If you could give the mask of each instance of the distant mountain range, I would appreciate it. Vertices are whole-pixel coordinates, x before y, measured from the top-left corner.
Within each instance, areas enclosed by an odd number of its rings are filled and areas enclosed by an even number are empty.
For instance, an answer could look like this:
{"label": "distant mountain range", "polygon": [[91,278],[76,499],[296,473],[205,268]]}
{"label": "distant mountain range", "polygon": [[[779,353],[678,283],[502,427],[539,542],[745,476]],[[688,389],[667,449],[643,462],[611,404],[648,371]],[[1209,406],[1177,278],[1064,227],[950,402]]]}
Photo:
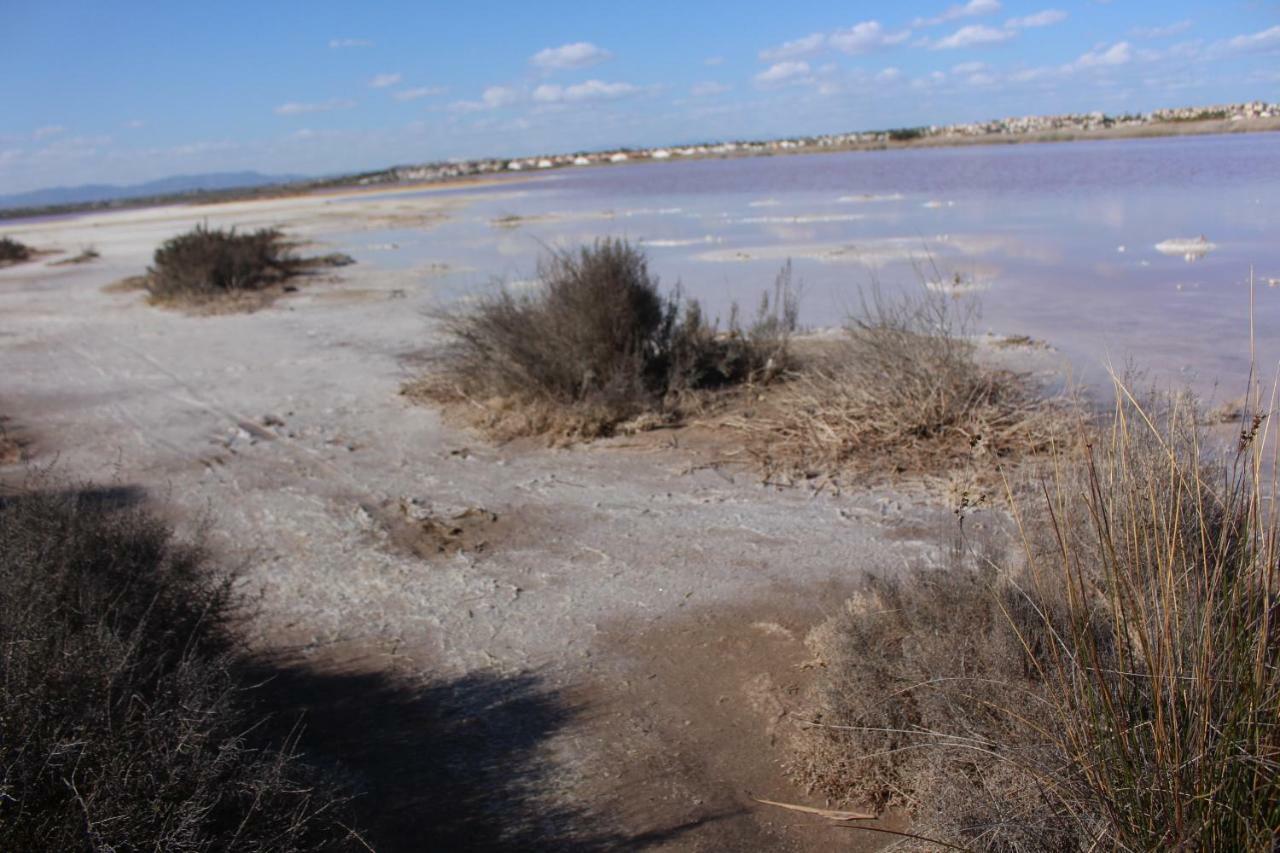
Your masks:
{"label": "distant mountain range", "polygon": [[307,176],[295,175],[267,175],[249,171],[174,176],[135,185],[115,185],[93,184],[70,187],[55,187],[8,195],[0,195],[0,208],[30,208],[91,203],[202,191],[250,188],[303,180]]}

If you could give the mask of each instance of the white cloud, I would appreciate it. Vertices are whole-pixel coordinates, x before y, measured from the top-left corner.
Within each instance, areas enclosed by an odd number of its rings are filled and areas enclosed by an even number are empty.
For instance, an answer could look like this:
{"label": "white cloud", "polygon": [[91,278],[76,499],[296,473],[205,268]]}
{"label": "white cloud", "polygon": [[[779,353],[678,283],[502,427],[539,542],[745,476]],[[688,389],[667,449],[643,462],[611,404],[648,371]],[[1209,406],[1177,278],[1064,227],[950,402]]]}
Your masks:
{"label": "white cloud", "polygon": [[759,58],[764,61],[776,62],[781,60],[813,55],[824,47],[827,41],[827,36],[822,33],[813,33],[811,35],[785,42],[776,47],[759,51]]}
{"label": "white cloud", "polygon": [[33,139],[40,140],[59,135],[65,132],[66,128],[61,125],[47,125],[35,129],[32,134]]}
{"label": "white cloud", "polygon": [[951,72],[954,74],[963,76],[980,72],[986,70],[986,63],[978,61],[972,61],[958,64],[952,67]]}
{"label": "white cloud", "polygon": [[1009,19],[1004,26],[1009,29],[1025,29],[1043,27],[1053,25],[1064,21],[1068,16],[1066,12],[1054,9],[1049,9],[1028,16]]}
{"label": "white cloud", "polygon": [[427,86],[402,90],[394,93],[393,97],[399,101],[409,101],[446,94],[447,88],[438,86]]}
{"label": "white cloud", "polygon": [[911,25],[916,28],[933,26],[953,20],[968,17],[974,17],[997,13],[1002,7],[999,0],[970,0],[966,3],[952,6],[938,16],[931,18],[916,18]]}
{"label": "white cloud", "polygon": [[478,101],[462,101],[456,102],[451,106],[455,111],[470,112],[499,109],[516,103],[520,98],[520,92],[510,87],[496,86],[486,88]]}
{"label": "white cloud", "polygon": [[712,56],[703,60],[703,65],[710,67],[720,66],[725,62],[724,57],[720,56]]}
{"label": "white cloud", "polygon": [[715,81],[705,81],[694,84],[690,90],[690,94],[694,97],[707,97],[725,93],[731,90],[731,86]]}
{"label": "white cloud", "polygon": [[544,70],[558,70],[590,67],[611,58],[612,54],[608,51],[588,42],[575,42],[558,47],[543,49],[530,58],[531,64]]}
{"label": "white cloud", "polygon": [[849,28],[833,32],[829,38],[830,46],[847,54],[857,54],[902,43],[910,37],[910,31],[887,32],[878,21],[873,20],[859,23]]}
{"label": "white cloud", "polygon": [[1266,52],[1280,48],[1280,25],[1256,33],[1237,36],[1227,41],[1227,47],[1233,51],[1242,52]]}
{"label": "white cloud", "polygon": [[798,78],[808,77],[811,70],[809,64],[803,61],[783,61],[772,65],[767,69],[757,74],[754,78],[758,84],[769,86],[794,81]]}
{"label": "white cloud", "polygon": [[402,81],[402,73],[382,73],[377,75],[370,80],[369,86],[373,88],[384,88],[396,85]]}
{"label": "white cloud", "polygon": [[368,39],[352,38],[331,39],[327,45],[332,49],[359,48],[368,48],[374,46],[374,42]]}
{"label": "white cloud", "polygon": [[992,44],[1007,41],[1015,36],[1015,32],[1011,30],[993,28],[983,25],[969,25],[961,28],[955,32],[933,44],[931,49],[955,49],[987,44]]}
{"label": "white cloud", "polygon": [[848,28],[835,30],[830,33],[815,33],[762,50],[758,54],[761,60],[774,63],[812,56],[830,47],[848,54],[860,54],[906,42],[910,35],[910,29],[890,33],[877,21],[871,20],[858,23]]}
{"label": "white cloud", "polygon": [[902,76],[901,70],[895,67],[886,67],[876,74],[874,78],[876,82],[885,83],[890,83],[899,80]]}
{"label": "white cloud", "polygon": [[136,119],[129,120],[124,123],[124,127],[130,129],[138,129],[143,127],[147,124],[144,120]]}
{"label": "white cloud", "polygon": [[[1127,41],[1121,41],[1104,50],[1100,48],[1084,54],[1068,67],[1069,70],[1078,70],[1095,68],[1112,67],[1126,64],[1132,60],[1131,46]],[[1280,32],[1280,26],[1276,29]]]}
{"label": "white cloud", "polygon": [[542,84],[533,91],[533,100],[543,103],[569,103],[593,100],[613,100],[634,95],[641,91],[640,87],[624,82],[609,83],[593,79],[582,83],[565,86],[554,84]]}
{"label": "white cloud", "polygon": [[1192,24],[1191,20],[1183,20],[1165,26],[1145,27],[1137,27],[1132,30],[1134,37],[1145,39],[1160,39],[1170,37],[1181,33],[1191,28]]}
{"label": "white cloud", "polygon": [[290,102],[277,106],[274,111],[277,115],[288,116],[353,108],[357,102],[347,99],[332,99],[327,101],[310,103]]}

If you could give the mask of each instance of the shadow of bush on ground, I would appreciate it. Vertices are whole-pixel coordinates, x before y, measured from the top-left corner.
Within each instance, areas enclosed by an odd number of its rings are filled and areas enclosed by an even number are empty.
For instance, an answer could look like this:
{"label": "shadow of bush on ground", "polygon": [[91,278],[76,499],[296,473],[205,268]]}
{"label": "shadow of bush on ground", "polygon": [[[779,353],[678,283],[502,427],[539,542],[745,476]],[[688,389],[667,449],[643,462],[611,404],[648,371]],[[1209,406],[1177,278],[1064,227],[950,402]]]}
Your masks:
{"label": "shadow of bush on ground", "polygon": [[299,747],[304,760],[321,766],[349,784],[356,797],[351,805],[365,842],[380,853],[426,850],[521,850],[589,851],[643,849],[717,818],[632,835],[618,830],[606,816],[592,814],[556,800],[556,765],[547,759],[547,741],[585,711],[534,675],[473,674],[421,686],[366,666],[324,673],[297,663],[264,660],[256,665],[261,703],[275,727],[303,726]]}

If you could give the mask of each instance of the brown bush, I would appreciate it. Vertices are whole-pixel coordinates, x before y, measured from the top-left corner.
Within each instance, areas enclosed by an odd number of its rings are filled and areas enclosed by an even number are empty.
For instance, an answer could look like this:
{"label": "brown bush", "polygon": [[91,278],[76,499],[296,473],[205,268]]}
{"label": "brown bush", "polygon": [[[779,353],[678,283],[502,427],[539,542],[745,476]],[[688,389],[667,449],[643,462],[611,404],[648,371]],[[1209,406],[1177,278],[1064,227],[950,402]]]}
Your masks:
{"label": "brown bush", "polygon": [[212,572],[198,549],[176,542],[167,526],[139,508],[122,506],[128,494],[105,489],[4,496],[0,501],[0,848],[8,850],[230,850],[279,851],[355,848],[335,811],[342,801],[322,779],[295,758],[289,741],[266,745],[254,737],[257,722],[236,672],[236,655],[228,628],[233,606],[229,578]]}
{"label": "brown bush", "polygon": [[24,262],[30,259],[33,254],[32,249],[18,241],[8,237],[0,237],[0,264],[8,264]]}
{"label": "brown bush", "polygon": [[198,224],[194,229],[167,240],[157,249],[145,279],[145,287],[154,303],[203,303],[240,296],[261,295],[296,276],[319,267],[343,266],[354,262],[349,256],[338,254],[309,258],[296,256],[282,232],[273,228],[240,233],[235,230],[212,229]]}
{"label": "brown bush", "polygon": [[980,361],[968,330],[973,307],[931,292],[889,300],[876,290],[864,301],[861,313],[848,321],[845,336],[827,355],[778,388],[751,417],[730,421],[744,431],[755,456],[771,479],[788,480],[824,477],[838,480],[856,475],[894,473],[936,473],[967,466],[984,465],[1049,449],[1064,436],[1066,423],[1062,401],[1048,400],[1026,376],[992,367]]}
{"label": "brown bush", "polygon": [[604,240],[578,250],[551,253],[539,264],[537,289],[520,295],[503,288],[465,308],[438,314],[446,340],[436,374],[406,390],[431,399],[479,401],[482,424],[508,434],[563,433],[586,438],[609,433],[622,422],[643,414],[667,419],[677,411],[673,401],[680,395],[762,380],[780,372],[787,357],[789,337],[796,324],[796,303],[789,276],[780,277],[773,302],[766,297],[751,328],[742,330],[734,316],[725,334],[706,321],[697,302],[683,302],[678,292],[664,298],[642,252],[623,241]]}

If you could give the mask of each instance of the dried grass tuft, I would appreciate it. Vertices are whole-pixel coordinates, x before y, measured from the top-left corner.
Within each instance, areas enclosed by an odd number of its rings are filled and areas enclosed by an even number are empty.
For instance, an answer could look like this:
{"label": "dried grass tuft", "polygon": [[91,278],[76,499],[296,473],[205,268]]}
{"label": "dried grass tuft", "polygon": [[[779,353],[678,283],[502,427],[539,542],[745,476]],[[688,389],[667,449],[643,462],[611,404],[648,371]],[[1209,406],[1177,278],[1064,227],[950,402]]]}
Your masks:
{"label": "dried grass tuft", "polygon": [[974,306],[928,291],[891,301],[875,288],[863,302],[861,313],[849,320],[844,338],[824,357],[774,389],[768,402],[749,416],[725,421],[744,433],[751,453],[771,480],[786,482],[822,477],[836,480],[887,474],[934,474],[965,467],[993,468],[999,462],[1048,450],[1068,436],[1065,401],[1047,398],[1029,377],[982,363],[968,330]]}

